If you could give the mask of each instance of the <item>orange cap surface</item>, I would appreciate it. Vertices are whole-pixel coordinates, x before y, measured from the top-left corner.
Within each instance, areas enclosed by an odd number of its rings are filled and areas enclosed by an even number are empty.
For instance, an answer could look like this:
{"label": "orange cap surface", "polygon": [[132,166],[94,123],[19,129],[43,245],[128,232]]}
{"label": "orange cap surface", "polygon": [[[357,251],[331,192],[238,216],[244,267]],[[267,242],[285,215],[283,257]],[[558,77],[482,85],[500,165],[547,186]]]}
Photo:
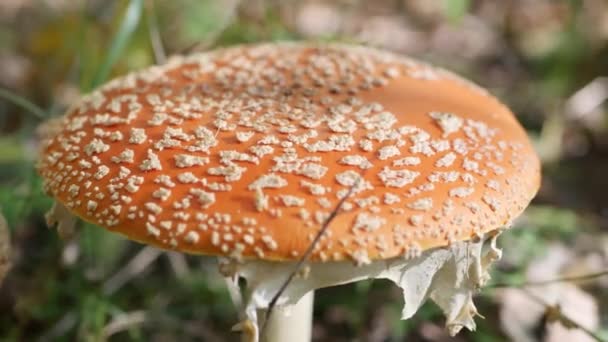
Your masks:
{"label": "orange cap surface", "polygon": [[325,219],[359,177],[363,177],[313,252],[312,261],[351,260],[360,263],[402,255],[413,256],[424,250],[471,238],[502,227],[519,214],[539,189],[540,163],[525,133],[510,111],[485,91],[445,71],[400,56],[368,48],[351,46],[286,43],[234,47],[170,60],[166,65],[150,68],[114,80],[90,94],[64,116],[62,129],[45,143],[38,169],[45,181],[45,190],[80,218],[144,243],[184,252],[272,260],[295,260],[303,254]]}

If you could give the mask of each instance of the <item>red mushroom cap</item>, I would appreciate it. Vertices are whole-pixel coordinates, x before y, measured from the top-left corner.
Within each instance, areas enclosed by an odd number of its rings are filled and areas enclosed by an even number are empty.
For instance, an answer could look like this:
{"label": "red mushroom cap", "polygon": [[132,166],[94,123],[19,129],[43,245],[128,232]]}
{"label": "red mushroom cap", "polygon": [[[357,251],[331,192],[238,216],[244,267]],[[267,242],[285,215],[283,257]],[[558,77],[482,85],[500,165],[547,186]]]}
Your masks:
{"label": "red mushroom cap", "polygon": [[358,263],[404,255],[417,255],[420,251],[468,239],[505,226],[523,210],[539,188],[540,165],[524,131],[508,109],[482,89],[450,73],[407,58],[369,48],[340,45],[285,43],[235,47],[184,57],[113,80],[87,96],[64,116],[62,129],[45,143],[39,167],[47,191],[78,217],[145,243],[184,252],[272,260],[293,260],[301,256],[329,213],[359,177],[363,177],[313,253],[312,260],[320,261],[353,259]]}

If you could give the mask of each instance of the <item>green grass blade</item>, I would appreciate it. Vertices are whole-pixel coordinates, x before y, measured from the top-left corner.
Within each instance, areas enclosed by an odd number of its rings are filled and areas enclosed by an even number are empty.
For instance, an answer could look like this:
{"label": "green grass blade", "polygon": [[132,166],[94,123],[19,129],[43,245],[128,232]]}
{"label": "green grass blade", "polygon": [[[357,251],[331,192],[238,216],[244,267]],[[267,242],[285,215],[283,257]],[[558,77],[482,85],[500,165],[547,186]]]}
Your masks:
{"label": "green grass blade", "polygon": [[453,23],[460,21],[468,12],[470,8],[471,4],[471,0],[444,0],[444,7],[445,13],[448,19]]}
{"label": "green grass blade", "polygon": [[14,93],[6,89],[0,88],[0,97],[21,107],[38,118],[43,120],[47,118],[46,112],[36,105],[30,101],[25,98]]}
{"label": "green grass blade", "polygon": [[94,77],[90,89],[95,88],[106,80],[112,68],[119,58],[129,42],[139,23],[142,16],[144,0],[131,0],[127,8],[119,29],[113,39],[107,55],[104,61]]}
{"label": "green grass blade", "polygon": [[152,0],[147,3],[146,10],[147,24],[150,43],[154,54],[156,64],[162,64],[166,62],[166,53],[163,44],[161,36],[156,12],[156,8],[154,0]]}

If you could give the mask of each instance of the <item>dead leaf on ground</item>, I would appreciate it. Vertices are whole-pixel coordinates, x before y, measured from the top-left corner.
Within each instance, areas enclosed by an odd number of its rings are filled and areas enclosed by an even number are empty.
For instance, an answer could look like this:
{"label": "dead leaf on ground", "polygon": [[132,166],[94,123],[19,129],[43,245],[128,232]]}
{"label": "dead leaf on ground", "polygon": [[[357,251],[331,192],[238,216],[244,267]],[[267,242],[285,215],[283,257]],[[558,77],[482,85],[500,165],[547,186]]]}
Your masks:
{"label": "dead leaf on ground", "polygon": [[[509,288],[500,292],[499,299],[501,304],[500,315],[500,321],[504,332],[514,341],[533,342],[538,340],[534,333],[542,321],[544,315],[557,312],[548,310],[532,298],[521,289]],[[558,282],[542,286],[531,287],[526,289],[535,297],[552,306],[559,307],[560,312],[582,326],[593,331],[599,324],[599,310],[595,298],[571,283]],[[559,244],[554,244],[548,247],[546,255],[532,262],[529,266],[526,273],[528,281],[539,281],[561,277],[561,269],[575,257],[570,250]],[[580,330],[567,328],[558,320],[552,320],[548,316],[549,321],[544,328],[544,342],[574,341],[581,342],[591,342],[594,340]]]}

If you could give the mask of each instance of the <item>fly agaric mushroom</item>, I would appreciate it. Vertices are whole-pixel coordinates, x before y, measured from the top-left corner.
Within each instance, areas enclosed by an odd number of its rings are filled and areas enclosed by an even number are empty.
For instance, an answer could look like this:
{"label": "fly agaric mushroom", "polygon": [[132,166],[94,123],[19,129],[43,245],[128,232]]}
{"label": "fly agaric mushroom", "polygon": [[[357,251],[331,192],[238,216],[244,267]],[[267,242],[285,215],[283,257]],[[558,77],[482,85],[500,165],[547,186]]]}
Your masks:
{"label": "fly agaric mushroom", "polygon": [[[292,320],[310,328],[311,292],[318,288],[370,278],[387,278],[402,288],[405,302],[403,318],[410,318],[428,297],[445,312],[450,333],[475,328],[472,295],[488,279],[487,266],[501,255],[494,242],[499,232],[524,209],[539,188],[539,161],[520,125],[506,107],[480,88],[452,74],[411,59],[370,48],[335,44],[284,43],[231,47],[212,52],[172,58],[166,65],[156,66],[111,81],[85,97],[63,117],[63,128],[45,142],[38,168],[46,191],[56,199],[55,220],[71,222],[68,213],[146,244],[187,253],[221,256],[223,273],[247,280],[244,327],[258,340],[258,311],[267,306],[338,202],[351,192],[301,271],[276,302],[281,307],[295,306]],[[267,340],[280,341],[284,329],[297,335],[291,341],[307,340],[309,333],[279,322],[287,316],[282,311],[274,315]]]}

